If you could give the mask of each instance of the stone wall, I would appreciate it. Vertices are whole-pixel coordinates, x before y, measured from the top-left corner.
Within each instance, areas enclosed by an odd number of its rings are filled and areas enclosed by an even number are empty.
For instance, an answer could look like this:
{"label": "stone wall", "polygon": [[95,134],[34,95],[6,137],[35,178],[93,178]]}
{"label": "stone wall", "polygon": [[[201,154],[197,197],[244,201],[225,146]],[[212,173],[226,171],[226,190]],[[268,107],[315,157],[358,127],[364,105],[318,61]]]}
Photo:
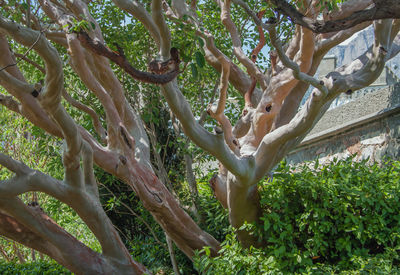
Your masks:
{"label": "stone wall", "polygon": [[369,93],[352,101],[333,109],[329,110],[321,119],[314,128],[298,147],[287,156],[287,160],[289,164],[297,164],[307,161],[311,161],[318,157],[320,163],[331,161],[334,158],[345,158],[354,154],[356,160],[360,160],[368,158],[372,161],[379,161],[385,156],[397,159],[400,159],[400,82],[395,85],[386,87]]}

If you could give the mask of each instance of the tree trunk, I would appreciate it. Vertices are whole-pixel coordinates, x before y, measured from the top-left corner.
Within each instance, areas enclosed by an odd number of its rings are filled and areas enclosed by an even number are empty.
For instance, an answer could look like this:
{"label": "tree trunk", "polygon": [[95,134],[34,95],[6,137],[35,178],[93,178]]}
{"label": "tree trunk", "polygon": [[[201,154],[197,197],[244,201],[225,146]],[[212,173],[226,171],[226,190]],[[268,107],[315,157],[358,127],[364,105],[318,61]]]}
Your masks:
{"label": "tree trunk", "polygon": [[[227,191],[229,215],[230,224],[234,227],[238,229],[246,222],[249,223],[258,222],[262,214],[257,186],[257,184],[250,185],[241,182],[230,173],[228,173],[227,184]],[[246,230],[238,230],[238,239],[244,247],[249,247],[252,245],[256,247],[262,246],[257,236]]]}

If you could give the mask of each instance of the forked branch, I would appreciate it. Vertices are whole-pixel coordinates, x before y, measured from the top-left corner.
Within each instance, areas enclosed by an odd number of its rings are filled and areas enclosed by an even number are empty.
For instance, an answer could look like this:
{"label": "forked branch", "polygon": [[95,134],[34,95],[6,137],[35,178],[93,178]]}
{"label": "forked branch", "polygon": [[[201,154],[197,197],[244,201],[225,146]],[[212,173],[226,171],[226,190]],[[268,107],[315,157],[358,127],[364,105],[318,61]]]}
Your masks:
{"label": "forked branch", "polygon": [[220,125],[221,125],[224,136],[225,141],[229,147],[235,154],[240,155],[240,149],[238,141],[233,135],[232,130],[232,126],[229,119],[224,113],[226,102],[227,96],[227,92],[229,84],[230,63],[222,54],[218,58],[222,65],[222,72],[220,80],[220,88],[219,86],[220,91],[219,100],[217,106],[210,105],[207,110],[211,117],[217,120]]}
{"label": "forked branch", "polygon": [[[256,179],[262,177],[268,169],[272,168],[288,151],[300,141],[327,109],[331,101],[340,94],[349,90],[353,91],[367,86],[375,80],[380,74],[389,56],[386,56],[387,52],[391,52],[395,55],[398,51],[399,35],[396,37],[395,44],[392,44],[391,35],[393,31],[392,24],[392,20],[375,21],[375,42],[369,53],[368,52],[358,59],[353,61],[349,66],[344,66],[335,70],[326,76],[320,84],[314,79],[310,79],[310,76],[300,73],[296,73],[299,78],[318,88],[313,90],[310,97],[307,102],[291,121],[287,124],[266,135],[255,153],[255,158],[257,164]],[[285,60],[286,65],[290,67],[294,70],[298,70],[296,64],[292,64],[283,54],[281,59]],[[394,24],[393,26],[398,33],[398,26]],[[271,159],[269,154],[275,155],[275,158]],[[279,49],[279,43],[277,43],[277,49]]]}
{"label": "forked branch", "polygon": [[266,77],[254,63],[244,54],[241,43],[241,40],[235,24],[234,23],[231,18],[230,7],[231,0],[225,0],[221,8],[221,20],[224,25],[229,32],[231,36],[233,45],[233,50],[236,57],[238,58],[239,62],[245,66],[249,74],[257,79],[263,90],[267,87],[267,81]]}

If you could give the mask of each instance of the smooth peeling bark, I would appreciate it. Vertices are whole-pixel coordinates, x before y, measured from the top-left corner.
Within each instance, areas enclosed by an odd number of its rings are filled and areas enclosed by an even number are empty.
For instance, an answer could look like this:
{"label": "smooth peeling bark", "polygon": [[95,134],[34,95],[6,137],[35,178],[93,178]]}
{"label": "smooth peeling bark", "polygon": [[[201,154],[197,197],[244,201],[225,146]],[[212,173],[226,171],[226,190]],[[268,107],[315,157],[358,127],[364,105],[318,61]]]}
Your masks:
{"label": "smooth peeling bark", "polygon": [[[114,149],[119,148],[114,129],[119,127],[121,121],[129,133],[135,139],[135,152],[136,160],[147,167],[151,168],[149,142],[140,118],[129,104],[125,96],[125,92],[119,80],[115,75],[107,59],[94,53],[87,52],[76,40],[74,34],[67,34],[69,51],[72,57],[71,64],[80,77],[85,80],[87,86],[97,95],[98,99],[102,102],[106,112],[108,130],[107,133],[107,148],[102,148],[87,131],[81,128],[81,133],[92,146],[95,151],[95,157],[97,161],[103,158],[96,155],[113,154],[110,149]],[[52,2],[41,0],[41,3],[47,15],[56,21],[63,29],[70,20],[71,15],[66,14],[57,6]],[[82,2],[77,1],[70,3],[74,7],[74,13],[87,15],[90,22],[95,21],[90,15],[87,5]],[[96,32],[96,37],[101,41],[103,41],[101,33]],[[108,172],[113,173],[113,168],[106,167]],[[114,155],[108,164],[113,161]],[[100,162],[105,163],[104,159]]]}
{"label": "smooth peeling bark", "polygon": [[[61,137],[62,135],[59,129],[55,123],[51,120],[40,106],[38,100],[31,95],[32,90],[26,91],[23,89],[18,89],[6,88],[8,92],[16,98],[21,104],[21,114],[34,124],[48,132],[54,136]],[[2,68],[7,66],[11,64],[15,64],[16,60],[13,58],[9,49],[9,45],[5,35],[0,33],[0,67]],[[25,79],[23,75],[16,64],[7,68],[5,71],[22,84],[28,84]],[[3,86],[2,81],[7,82],[9,81],[9,77],[2,77],[0,74],[0,85]]]}
{"label": "smooth peeling bark", "polygon": [[[230,173],[228,173],[227,184],[227,192],[229,216],[229,220],[231,225],[236,228],[240,228],[245,222],[250,223],[259,222],[262,213],[258,191],[256,184],[249,184],[249,182],[244,183],[240,181]],[[251,246],[259,247],[263,244],[258,240],[258,236],[246,230],[238,230],[237,235],[240,242],[246,248]]]}
{"label": "smooth peeling bark", "polygon": [[67,264],[64,260],[61,254],[56,247],[54,247],[51,243],[37,235],[33,232],[24,226],[12,217],[0,212],[0,234],[19,243],[43,253],[56,260],[60,265],[66,266]]}
{"label": "smooth peeling bark", "polygon": [[206,232],[200,229],[198,225],[193,220],[180,206],[174,197],[165,186],[157,177],[152,170],[145,165],[140,164],[135,160],[126,161],[125,157],[117,154],[102,147],[89,137],[87,133],[83,132],[83,137],[88,140],[94,150],[94,160],[96,164],[109,173],[119,178],[125,183],[129,185],[142,202],[144,206],[152,215],[179,248],[191,259],[195,250],[200,250],[206,246],[210,247],[214,256],[220,248],[218,241]]}
{"label": "smooth peeling bark", "polygon": [[216,256],[219,249],[220,249],[219,242],[206,232],[201,229],[185,211],[181,208],[176,200],[161,181],[147,168],[133,161],[127,164],[121,172],[121,177],[127,184],[131,186],[142,202],[144,206],[151,214],[177,246],[181,250],[190,258],[192,258],[196,250],[202,250],[205,246],[210,247],[212,255]]}
{"label": "smooth peeling bark", "polygon": [[[114,270],[110,272],[106,270],[99,270],[95,272],[83,270],[83,274],[115,274],[116,270],[120,274],[141,274],[148,271],[141,265],[133,260],[101,206],[97,190],[97,185],[93,171],[92,152],[91,148],[84,143],[75,123],[65,110],[60,103],[63,89],[63,76],[62,63],[57,51],[40,34],[34,49],[43,59],[45,63],[46,75],[43,91],[39,96],[41,105],[61,128],[65,142],[65,146],[63,154],[63,163],[65,172],[63,184],[69,193],[63,200],[75,210],[92,231],[102,246],[104,259]],[[52,226],[57,226],[54,222],[48,223],[44,222],[28,211],[26,206],[19,200],[11,198],[1,205],[1,208],[14,216],[26,226],[32,227],[35,232],[48,240],[60,250],[68,263],[77,262],[73,255],[80,252],[80,250],[67,247],[60,236],[54,233]],[[11,21],[0,21],[0,26],[22,44],[31,45],[36,33],[31,30],[18,25]],[[30,182],[30,177],[20,170],[15,180]],[[81,153],[83,162],[80,170],[80,161]],[[126,146],[121,150],[122,153],[127,150]],[[10,208],[10,201],[15,205]],[[120,130],[126,131],[121,125]],[[126,135],[125,142],[129,139]]]}
{"label": "smooth peeling bark", "polygon": [[74,200],[75,201],[68,203],[73,207],[95,235],[102,246],[102,255],[118,274],[141,274],[150,272],[140,263],[134,261],[122,241],[116,229],[109,219],[99,203],[95,203],[91,202],[92,198],[89,196],[80,196]]}
{"label": "smooth peeling bark", "polygon": [[[141,274],[148,271],[141,264],[133,261],[114,228],[101,206],[98,197],[97,187],[94,178],[89,147],[84,146],[83,155],[83,177],[73,177],[73,174],[79,174],[79,171],[66,171],[66,179],[62,182],[28,167],[22,163],[14,160],[7,156],[0,154],[0,164],[16,173],[15,177],[1,183],[1,191],[0,208],[8,212],[16,219],[50,245],[58,250],[62,257],[60,263],[68,267],[72,265],[79,266],[79,257],[91,257],[86,252],[91,250],[82,244],[78,247],[68,247],[65,242],[71,243],[68,238],[74,238],[68,234],[65,238],[65,231],[57,225],[38,207],[28,207],[20,201],[11,197],[31,191],[37,191],[46,193],[65,203],[73,208],[92,231],[101,244],[103,251],[99,256],[112,271],[108,272],[101,269],[84,273],[88,274],[130,274]],[[78,180],[85,179],[85,186],[70,183],[71,180]]]}
{"label": "smooth peeling bark", "polygon": [[[105,261],[101,254],[95,252],[87,247],[56,224],[48,217],[43,222],[53,234],[57,235],[63,245],[63,249],[62,250],[43,237],[32,231],[12,217],[4,213],[0,213],[0,234],[47,255],[55,260],[60,264],[67,268],[76,274],[116,274],[117,271]],[[66,257],[66,253],[68,253],[68,257]],[[46,216],[44,213],[42,216]]]}
{"label": "smooth peeling bark", "polygon": [[[302,60],[308,63],[306,67],[300,65],[303,63],[297,64],[284,56],[281,49],[279,52],[280,58],[286,67],[291,68],[294,72],[293,74],[298,81],[299,79],[320,89],[319,93],[314,91],[314,95],[311,100],[309,111],[305,108],[304,116],[313,118],[311,119],[304,119],[301,115],[296,117],[289,125],[280,131],[273,133],[270,139],[263,138],[263,142],[268,143],[268,162],[265,157],[261,162],[256,155],[256,166],[262,169],[257,169],[255,179],[260,179],[276,163],[284,156],[280,151],[288,152],[288,148],[293,148],[294,144],[291,140],[297,141],[296,136],[303,136],[312,126],[318,118],[318,111],[323,112],[323,107],[330,104],[324,104],[329,102],[330,98],[338,95],[337,88],[333,89],[330,96],[323,99],[328,94],[328,90],[321,83],[301,71],[310,71],[310,57]],[[258,217],[256,211],[251,212],[251,210],[256,210],[258,207],[250,204],[249,195],[251,188],[244,186],[236,185],[239,183],[228,178],[228,202],[230,213],[230,218],[231,224],[238,228],[244,221],[256,221]],[[255,244],[255,240],[245,232],[238,231],[238,236],[243,245]],[[373,60],[371,65],[377,70],[373,74],[369,76],[363,85],[368,85],[372,79],[376,79],[376,74],[381,71],[379,60],[376,66]],[[385,38],[380,37],[379,40],[384,41]],[[358,74],[365,75],[361,70]],[[387,51],[387,45],[382,48]],[[360,83],[356,80],[354,84]],[[307,120],[307,124],[302,122]],[[270,39],[274,40],[273,35]],[[368,71],[367,68],[362,71]],[[365,65],[368,67],[368,63]]]}
{"label": "smooth peeling bark", "polygon": [[[268,88],[264,91],[260,101],[258,102],[248,133],[239,141],[243,149],[241,150],[251,154],[259,145],[263,137],[273,129],[273,124],[277,116],[282,109],[282,105],[285,99],[291,92],[298,82],[292,70],[288,68],[284,68],[279,71],[274,73],[271,78]],[[310,68],[314,51],[314,43],[315,37],[313,33],[305,28],[301,28],[296,34],[300,43],[295,59],[290,63],[299,67],[300,72],[307,72]],[[271,40],[273,40],[274,34],[270,32]]]}

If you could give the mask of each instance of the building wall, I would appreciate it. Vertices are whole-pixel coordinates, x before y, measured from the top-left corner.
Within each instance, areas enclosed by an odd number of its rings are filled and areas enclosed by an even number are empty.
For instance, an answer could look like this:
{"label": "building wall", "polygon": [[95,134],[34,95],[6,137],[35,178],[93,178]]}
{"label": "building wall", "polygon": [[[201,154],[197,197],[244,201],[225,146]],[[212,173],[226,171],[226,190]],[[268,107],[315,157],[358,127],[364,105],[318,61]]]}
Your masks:
{"label": "building wall", "polygon": [[330,110],[324,115],[314,128],[298,147],[289,154],[286,158],[289,164],[297,164],[307,161],[312,161],[318,157],[320,163],[331,161],[334,158],[345,158],[355,154],[355,160],[360,160],[368,158],[372,161],[380,161],[385,156],[397,159],[400,159],[400,82],[395,85],[389,86],[370,92],[347,103]]}

